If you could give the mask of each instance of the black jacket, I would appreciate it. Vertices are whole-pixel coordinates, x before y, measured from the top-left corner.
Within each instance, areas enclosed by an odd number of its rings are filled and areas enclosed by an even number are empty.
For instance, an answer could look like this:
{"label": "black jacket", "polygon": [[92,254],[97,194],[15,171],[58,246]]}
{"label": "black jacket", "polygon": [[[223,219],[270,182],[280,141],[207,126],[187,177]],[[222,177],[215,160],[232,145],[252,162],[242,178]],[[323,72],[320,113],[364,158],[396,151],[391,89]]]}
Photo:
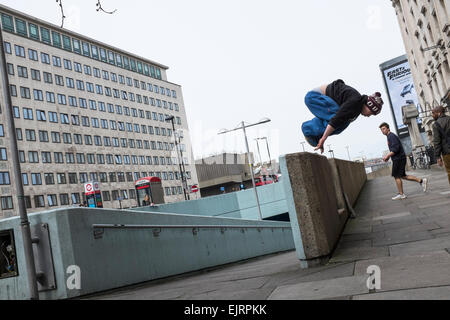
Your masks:
{"label": "black jacket", "polygon": [[355,89],[345,84],[343,80],[340,79],[333,82],[327,86],[326,91],[326,95],[334,100],[340,107],[336,115],[331,119],[329,123],[333,128],[337,129],[346,124],[355,120],[361,113],[363,107],[367,102],[368,98],[366,95],[362,95]]}
{"label": "black jacket", "polygon": [[406,157],[403,147],[400,140],[397,135],[393,134],[395,133],[390,132],[387,136],[389,151],[393,152],[395,154],[391,157],[392,161],[394,161],[402,159]]}
{"label": "black jacket", "polygon": [[[442,155],[445,155],[450,154],[450,149],[447,143],[445,138],[438,129],[435,123],[434,123],[432,127],[433,131],[433,142],[435,153],[436,158],[438,158]],[[449,136],[450,132],[450,117],[448,116],[442,116],[437,119],[436,122],[438,122],[441,127],[442,128],[445,135]]]}

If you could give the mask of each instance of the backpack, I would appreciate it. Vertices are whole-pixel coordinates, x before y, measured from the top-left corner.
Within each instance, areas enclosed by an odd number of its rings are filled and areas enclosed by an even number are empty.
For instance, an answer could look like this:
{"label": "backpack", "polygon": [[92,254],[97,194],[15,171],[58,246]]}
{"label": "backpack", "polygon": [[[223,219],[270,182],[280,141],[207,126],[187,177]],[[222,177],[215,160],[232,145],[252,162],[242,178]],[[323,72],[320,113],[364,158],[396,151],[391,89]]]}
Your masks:
{"label": "backpack", "polygon": [[448,148],[450,148],[450,131],[449,129],[447,133],[445,133],[441,125],[436,121],[435,122],[436,128],[438,129],[443,139],[447,145]]}

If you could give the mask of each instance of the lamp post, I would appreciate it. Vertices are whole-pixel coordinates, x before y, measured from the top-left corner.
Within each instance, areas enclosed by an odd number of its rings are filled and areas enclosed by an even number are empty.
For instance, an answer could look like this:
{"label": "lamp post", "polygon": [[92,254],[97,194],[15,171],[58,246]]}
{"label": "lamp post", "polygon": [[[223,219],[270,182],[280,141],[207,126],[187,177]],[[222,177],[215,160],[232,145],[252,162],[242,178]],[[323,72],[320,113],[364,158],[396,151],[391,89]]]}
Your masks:
{"label": "lamp post", "polygon": [[351,159],[349,151],[349,146],[346,146],[348,157],[349,161],[351,161]]}
{"label": "lamp post", "polygon": [[258,211],[259,220],[263,220],[262,217],[260,205],[257,191],[255,182],[253,169],[253,165],[250,160],[250,155],[247,136],[246,133],[246,128],[266,123],[271,121],[272,120],[265,118],[267,119],[263,119],[257,123],[246,125],[245,126],[244,121],[241,122],[241,126],[238,127],[234,129],[230,130],[223,129],[222,131],[217,134],[223,134],[234,131],[242,129],[244,134],[246,147],[247,155],[248,156],[251,175],[254,192],[255,194]]}
{"label": "lamp post", "polygon": [[258,140],[258,138],[253,139],[256,141],[258,153],[260,162],[261,169],[262,169],[263,163],[260,151]]}
{"label": "lamp post", "polygon": [[20,217],[20,224],[22,233],[25,259],[29,286],[30,300],[39,300],[37,281],[33,249],[30,226],[26,209],[22,175],[19,160],[18,148],[16,136],[16,131],[14,119],[7,68],[3,37],[1,27],[0,29],[0,57],[1,61],[0,65],[1,83],[3,90],[3,100],[5,108],[5,117],[7,130],[10,142],[10,149],[11,163],[18,202],[18,209]]}
{"label": "lamp post", "polygon": [[303,152],[305,152],[305,145],[304,147],[305,143],[306,142],[301,142],[303,148]]}
{"label": "lamp post", "polygon": [[[184,194],[185,200],[190,200],[190,198],[187,189],[187,185],[185,173],[185,169],[184,164],[182,150],[180,149],[179,151],[179,145],[177,139],[175,127],[174,122],[174,117],[173,115],[165,118],[166,121],[171,121],[172,125],[174,138],[175,142],[175,147],[177,151],[177,155],[178,159],[180,172],[182,183]],[[180,159],[180,152],[181,154],[181,162]]]}
{"label": "lamp post", "polygon": [[333,158],[334,158],[334,153],[332,149],[331,148],[331,143],[329,146],[328,144],[330,156]]}
{"label": "lamp post", "polygon": [[271,157],[269,147],[268,141],[267,137],[261,137],[263,138],[258,138],[255,140],[265,140],[266,142],[267,149],[269,158],[269,163],[271,170],[272,168]]}

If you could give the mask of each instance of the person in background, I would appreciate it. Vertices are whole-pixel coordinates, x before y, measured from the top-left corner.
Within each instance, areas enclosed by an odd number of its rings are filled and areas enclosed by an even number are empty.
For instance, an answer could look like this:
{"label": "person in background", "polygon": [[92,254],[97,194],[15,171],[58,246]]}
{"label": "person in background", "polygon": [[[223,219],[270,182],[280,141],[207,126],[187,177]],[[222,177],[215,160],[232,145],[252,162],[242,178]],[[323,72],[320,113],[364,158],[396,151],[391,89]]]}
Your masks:
{"label": "person in background", "polygon": [[149,206],[150,204],[150,199],[148,194],[146,194],[143,201],[143,206]]}
{"label": "person in background", "polygon": [[390,126],[386,123],[382,123],[379,127],[384,135],[387,136],[388,145],[390,153],[386,155],[383,159],[386,163],[390,158],[393,164],[392,169],[392,175],[395,179],[398,191],[398,195],[392,198],[392,200],[400,200],[408,198],[404,193],[403,188],[403,184],[402,180],[414,181],[419,183],[422,187],[424,192],[426,192],[428,187],[428,178],[421,179],[410,175],[406,175],[405,166],[406,168],[406,156],[402,145],[400,140],[397,135],[396,135],[390,131]]}
{"label": "person in background", "polygon": [[432,109],[432,116],[435,121],[432,128],[433,130],[433,141],[436,159],[439,166],[445,165],[448,177],[449,183],[450,185],[450,117],[445,115],[445,110],[443,106],[439,106]]}

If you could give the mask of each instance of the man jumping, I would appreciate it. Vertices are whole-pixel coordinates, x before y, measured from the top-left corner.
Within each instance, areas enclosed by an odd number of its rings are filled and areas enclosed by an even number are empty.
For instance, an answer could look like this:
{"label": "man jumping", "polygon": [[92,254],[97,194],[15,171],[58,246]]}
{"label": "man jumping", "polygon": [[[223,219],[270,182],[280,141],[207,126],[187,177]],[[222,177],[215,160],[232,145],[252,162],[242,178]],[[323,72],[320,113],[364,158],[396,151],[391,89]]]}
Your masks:
{"label": "man jumping", "polygon": [[382,123],[379,127],[384,135],[387,137],[390,153],[386,155],[383,159],[386,163],[391,158],[393,163],[392,170],[392,175],[395,179],[398,191],[398,195],[392,198],[392,200],[402,200],[407,198],[403,191],[403,184],[402,179],[410,181],[414,181],[420,183],[425,193],[427,191],[428,179],[421,179],[414,176],[406,175],[405,169],[406,165],[406,156],[403,147],[399,138],[395,134],[391,132],[388,123]]}
{"label": "man jumping", "polygon": [[317,117],[302,124],[302,130],[307,142],[317,150],[324,152],[324,143],[329,136],[339,134],[345,130],[360,114],[367,117],[374,115],[378,115],[381,111],[383,104],[379,91],[370,96],[362,95],[355,89],[345,84],[344,81],[339,79],[328,85],[324,85],[307,93],[305,99],[305,103],[310,111]]}

